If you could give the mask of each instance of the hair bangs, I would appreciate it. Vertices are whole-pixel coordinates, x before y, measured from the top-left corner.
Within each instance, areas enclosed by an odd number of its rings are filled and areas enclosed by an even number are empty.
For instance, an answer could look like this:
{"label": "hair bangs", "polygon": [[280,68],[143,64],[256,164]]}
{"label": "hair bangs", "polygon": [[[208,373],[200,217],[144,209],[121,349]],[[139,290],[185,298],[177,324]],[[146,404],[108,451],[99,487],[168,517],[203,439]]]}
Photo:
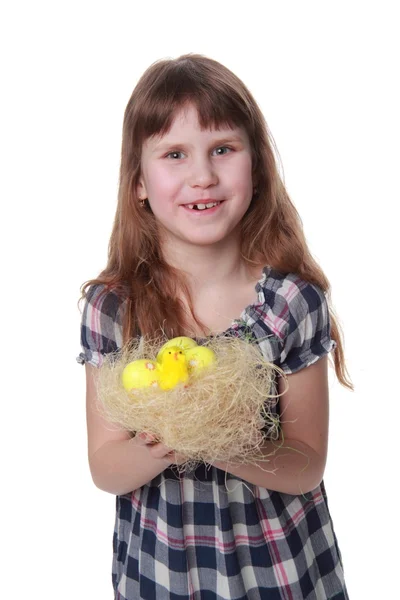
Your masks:
{"label": "hair bangs", "polygon": [[251,118],[246,100],[240,93],[235,81],[224,81],[230,79],[225,72],[221,82],[221,72],[216,79],[214,71],[200,64],[196,64],[189,58],[185,61],[166,63],[161,62],[155,65],[153,73],[153,81],[148,82],[146,95],[137,106],[138,112],[136,121],[138,129],[135,137],[142,143],[147,139],[154,136],[163,136],[169,132],[176,114],[183,110],[190,105],[195,106],[198,114],[201,129],[211,129],[232,128],[236,126],[243,126],[249,129]]}

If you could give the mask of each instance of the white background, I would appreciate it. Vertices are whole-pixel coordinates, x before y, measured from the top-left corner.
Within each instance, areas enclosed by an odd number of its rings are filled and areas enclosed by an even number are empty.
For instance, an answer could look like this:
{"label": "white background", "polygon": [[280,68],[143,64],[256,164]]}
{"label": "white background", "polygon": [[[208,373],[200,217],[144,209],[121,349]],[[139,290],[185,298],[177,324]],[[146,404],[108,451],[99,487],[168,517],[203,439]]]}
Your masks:
{"label": "white background", "polygon": [[74,362],[79,350],[79,286],[103,269],[116,201],[123,111],[134,86],[143,71],[156,59],[197,51],[219,60],[244,80],[260,104],[280,151],[288,189],[302,217],[309,244],[331,281],[333,302],[345,331],[347,362],[357,391],[351,394],[332,380],[330,450],[325,480],[332,514],[343,557],[351,600],[372,600],[398,597],[398,434],[398,312],[396,246],[398,251],[399,152],[398,33],[394,2],[206,2],[80,2],[15,2],[0,15],[1,71],[1,124],[2,388],[3,421],[1,434],[2,486],[1,537],[3,552],[0,597],[111,600],[111,544],[115,498],[96,489],[91,481],[86,458],[84,369]]}

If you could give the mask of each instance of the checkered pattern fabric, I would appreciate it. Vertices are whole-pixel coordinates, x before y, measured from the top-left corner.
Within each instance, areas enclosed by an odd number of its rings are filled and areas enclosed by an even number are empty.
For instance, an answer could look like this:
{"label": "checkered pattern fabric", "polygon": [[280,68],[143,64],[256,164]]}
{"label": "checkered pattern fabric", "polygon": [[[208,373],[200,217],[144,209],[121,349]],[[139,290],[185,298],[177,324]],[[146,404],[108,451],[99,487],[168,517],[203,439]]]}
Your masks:
{"label": "checkered pattern fabric", "polygon": [[[167,469],[152,481],[129,494],[117,497],[112,580],[117,600],[315,600],[348,600],[343,574],[341,559],[328,507],[324,484],[303,496],[288,495],[249,484],[216,468],[201,465],[192,473],[179,474],[172,468]],[[329,316],[325,297],[321,290],[293,275],[283,275],[267,267],[256,288],[259,300],[245,309],[239,320],[234,322],[228,332],[238,336],[250,336],[258,340],[263,355],[290,374],[310,365],[333,349],[334,344],[330,337]],[[104,293],[100,285],[90,289],[83,313],[81,333],[82,352],[77,362],[100,366],[105,354],[119,349],[122,342],[121,325],[124,305],[114,293]]]}

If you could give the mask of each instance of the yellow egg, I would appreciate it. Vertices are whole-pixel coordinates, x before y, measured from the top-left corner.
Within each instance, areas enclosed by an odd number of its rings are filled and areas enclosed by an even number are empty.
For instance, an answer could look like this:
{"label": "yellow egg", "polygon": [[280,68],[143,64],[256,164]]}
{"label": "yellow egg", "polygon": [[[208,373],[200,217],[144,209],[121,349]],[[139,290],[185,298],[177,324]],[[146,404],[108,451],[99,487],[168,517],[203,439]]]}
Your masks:
{"label": "yellow egg", "polygon": [[184,336],[180,336],[172,339],[166,342],[160,349],[157,355],[157,361],[159,361],[162,354],[165,349],[171,346],[175,346],[180,348],[184,351],[197,346],[196,342],[192,339]]}
{"label": "yellow egg", "polygon": [[147,359],[139,359],[128,364],[124,369],[122,375],[122,385],[127,391],[131,391],[140,388],[158,385],[158,375],[155,362]]}
{"label": "yellow egg", "polygon": [[189,374],[194,375],[206,368],[212,366],[216,361],[216,356],[213,350],[207,347],[201,346],[196,346],[185,351],[185,355],[187,363]]}

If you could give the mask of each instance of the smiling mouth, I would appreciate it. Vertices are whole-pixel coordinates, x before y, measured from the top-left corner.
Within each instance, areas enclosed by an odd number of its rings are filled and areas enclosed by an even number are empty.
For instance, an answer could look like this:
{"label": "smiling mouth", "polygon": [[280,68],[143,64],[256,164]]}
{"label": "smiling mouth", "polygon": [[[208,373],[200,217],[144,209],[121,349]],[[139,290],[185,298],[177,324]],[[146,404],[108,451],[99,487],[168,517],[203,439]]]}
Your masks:
{"label": "smiling mouth", "polygon": [[204,204],[200,203],[194,204],[190,204],[184,206],[192,210],[202,211],[219,205],[222,202],[216,201],[218,202],[213,202]]}

